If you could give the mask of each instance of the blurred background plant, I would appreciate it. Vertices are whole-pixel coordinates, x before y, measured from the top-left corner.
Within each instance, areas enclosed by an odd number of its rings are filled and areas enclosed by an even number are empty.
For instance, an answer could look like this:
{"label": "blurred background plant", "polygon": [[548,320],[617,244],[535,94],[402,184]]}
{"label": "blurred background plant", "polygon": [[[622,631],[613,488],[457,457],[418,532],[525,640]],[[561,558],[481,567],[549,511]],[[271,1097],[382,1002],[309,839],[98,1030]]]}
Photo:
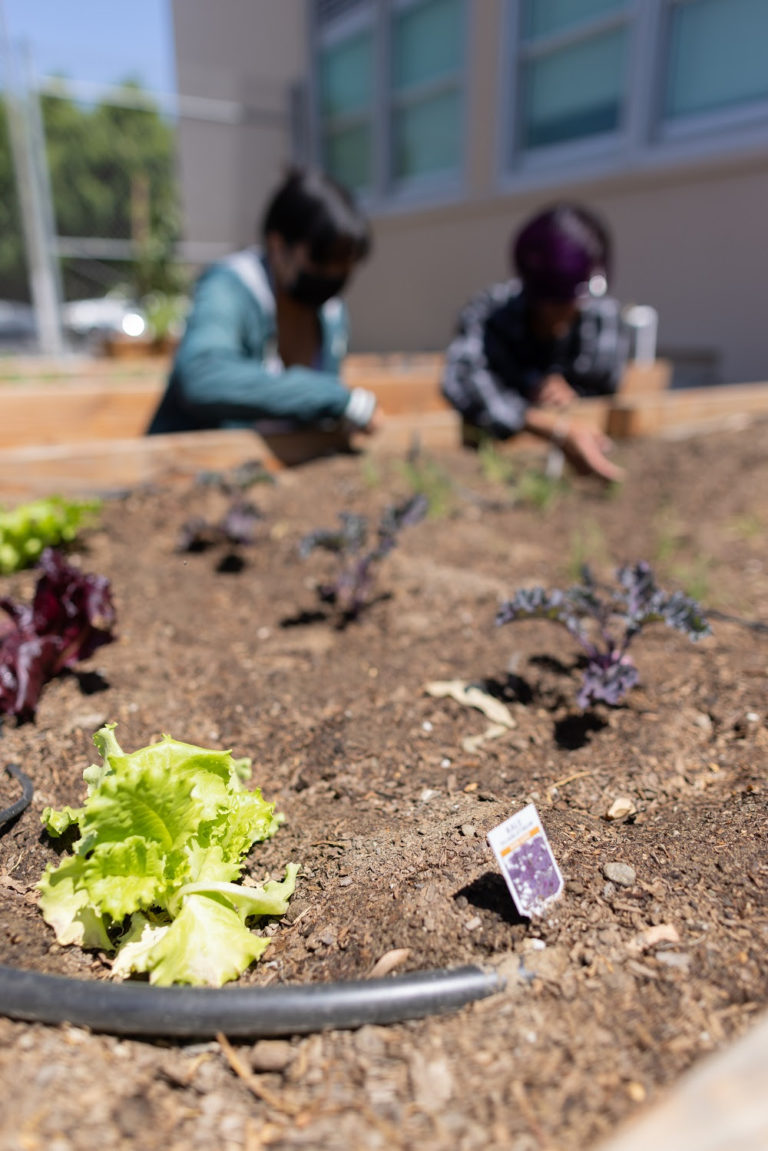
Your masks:
{"label": "blurred background plant", "polygon": [[563,475],[551,475],[546,468],[532,464],[530,458],[520,456],[516,458],[488,439],[483,439],[478,448],[478,456],[483,477],[489,482],[499,484],[512,489],[513,502],[542,511],[549,510],[569,488],[569,483]]}
{"label": "blurred background plant", "polygon": [[428,504],[428,516],[432,519],[441,519],[449,516],[456,510],[457,496],[453,479],[446,469],[436,461],[420,451],[414,451],[409,453],[406,459],[398,462],[397,469],[407,485],[411,495],[424,495]]}
{"label": "blurred background plant", "polygon": [[147,326],[147,334],[157,345],[166,346],[178,340],[182,334],[189,306],[189,297],[182,293],[172,293],[153,290],[142,297],[140,302]]}
{"label": "blurred background plant", "polygon": [[74,543],[84,528],[94,526],[102,505],[100,499],[70,500],[60,496],[50,496],[21,504],[12,509],[0,510],[0,574],[8,574],[33,566],[38,560],[46,547],[65,546]]}
{"label": "blurred background plant", "polygon": [[[181,231],[174,125],[137,81],[128,79],[118,86],[108,101],[86,104],[74,97],[64,79],[58,79],[40,95],[39,106],[57,238],[62,252],[61,275],[64,298],[69,301],[105,294],[122,284],[136,301],[155,291],[177,296],[186,289],[185,275],[174,255]],[[0,297],[20,301],[29,300],[29,286],[13,167],[7,107],[0,112]],[[118,246],[121,241],[133,245],[133,260],[91,253],[87,237],[110,237]]]}

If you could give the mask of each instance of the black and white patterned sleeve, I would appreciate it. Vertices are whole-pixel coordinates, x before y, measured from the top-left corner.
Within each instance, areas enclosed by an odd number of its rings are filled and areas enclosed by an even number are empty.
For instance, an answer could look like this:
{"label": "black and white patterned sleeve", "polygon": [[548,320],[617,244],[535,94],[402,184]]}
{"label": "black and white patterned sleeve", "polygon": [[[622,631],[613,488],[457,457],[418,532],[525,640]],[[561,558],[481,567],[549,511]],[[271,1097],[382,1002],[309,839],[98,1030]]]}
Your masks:
{"label": "black and white patterned sleeve", "polygon": [[500,377],[489,369],[485,349],[485,325],[490,312],[504,302],[509,293],[505,285],[497,285],[480,293],[467,304],[460,314],[455,337],[447,349],[441,390],[446,399],[471,423],[500,439],[505,439],[523,429],[528,403],[520,393],[504,386]]}
{"label": "black and white patterned sleeve", "polygon": [[580,350],[573,365],[574,373],[573,385],[578,393],[584,395],[608,395],[617,392],[626,365],[629,349],[629,330],[622,319],[619,302],[609,296],[598,300],[592,300],[583,308],[579,324]]}

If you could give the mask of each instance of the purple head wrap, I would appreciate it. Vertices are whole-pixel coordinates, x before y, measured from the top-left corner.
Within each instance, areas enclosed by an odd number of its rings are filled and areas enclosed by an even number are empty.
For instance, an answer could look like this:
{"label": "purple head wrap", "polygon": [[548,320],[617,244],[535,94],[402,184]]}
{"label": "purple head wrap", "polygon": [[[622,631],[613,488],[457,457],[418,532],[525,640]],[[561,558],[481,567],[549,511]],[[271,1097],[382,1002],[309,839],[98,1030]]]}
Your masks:
{"label": "purple head wrap", "polygon": [[590,279],[595,275],[608,276],[610,241],[606,229],[591,213],[575,205],[560,204],[543,211],[530,220],[513,240],[510,255],[515,269],[529,295],[539,300],[570,301],[587,292]]}

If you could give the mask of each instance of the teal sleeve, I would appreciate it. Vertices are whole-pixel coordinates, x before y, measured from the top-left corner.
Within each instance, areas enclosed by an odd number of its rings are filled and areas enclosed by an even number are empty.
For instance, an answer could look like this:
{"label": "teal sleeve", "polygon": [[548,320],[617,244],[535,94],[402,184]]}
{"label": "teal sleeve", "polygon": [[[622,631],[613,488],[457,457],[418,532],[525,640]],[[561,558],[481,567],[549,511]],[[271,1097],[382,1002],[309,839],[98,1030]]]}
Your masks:
{"label": "teal sleeve", "polygon": [[263,325],[256,303],[248,297],[243,287],[229,271],[220,269],[200,279],[196,293],[194,307],[174,365],[174,376],[180,403],[201,424],[217,424],[227,421],[246,422],[262,418],[288,418],[311,424],[325,418],[340,418],[349,400],[350,392],[334,373],[296,366],[277,373],[267,369],[262,359],[245,351],[243,345],[264,343],[258,327]]}

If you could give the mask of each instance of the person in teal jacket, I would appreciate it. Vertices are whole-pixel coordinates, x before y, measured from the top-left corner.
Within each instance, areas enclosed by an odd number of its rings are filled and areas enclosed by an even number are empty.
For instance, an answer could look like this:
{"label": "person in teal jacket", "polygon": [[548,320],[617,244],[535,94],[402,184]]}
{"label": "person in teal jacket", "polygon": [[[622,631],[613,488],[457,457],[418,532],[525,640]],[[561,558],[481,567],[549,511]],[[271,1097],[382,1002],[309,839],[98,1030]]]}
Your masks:
{"label": "person in teal jacket", "polygon": [[293,170],[271,198],[262,221],[262,247],[250,247],[208,267],[198,281],[191,310],[163,396],[147,430],[149,435],[212,428],[253,427],[264,434],[307,427],[341,426],[349,431],[374,432],[379,422],[375,395],[364,388],[349,388],[340,379],[340,367],[347,350],[347,312],[340,297],[354,269],[371,251],[370,227],[348,190],[316,170]]}

